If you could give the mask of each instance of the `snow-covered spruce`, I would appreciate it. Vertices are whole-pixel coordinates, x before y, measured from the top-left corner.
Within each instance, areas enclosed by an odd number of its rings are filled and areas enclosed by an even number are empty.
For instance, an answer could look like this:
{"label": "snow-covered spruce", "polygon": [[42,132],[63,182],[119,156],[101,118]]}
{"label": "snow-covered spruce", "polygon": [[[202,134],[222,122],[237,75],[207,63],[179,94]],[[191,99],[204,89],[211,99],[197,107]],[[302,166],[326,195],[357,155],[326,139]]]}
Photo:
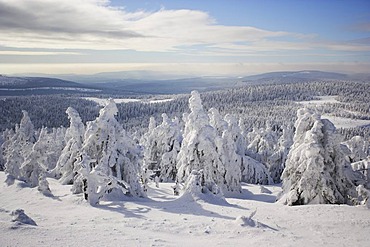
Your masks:
{"label": "snow-covered spruce", "polygon": [[183,193],[178,200],[181,201],[189,202],[201,200],[211,203],[221,204],[227,203],[225,199],[221,189],[214,182],[211,189],[205,187],[205,183],[203,170],[198,171],[194,170],[188,176],[183,189]]}
{"label": "snow-covered spruce", "polygon": [[[115,190],[111,187],[115,185],[117,190],[125,191],[127,190],[126,194],[133,196],[143,196],[145,195],[139,182],[140,174],[140,150],[133,140],[129,136],[115,118],[118,110],[114,101],[110,99],[107,105],[101,110],[99,115],[96,120],[87,123],[82,151],[85,155],[81,155],[80,164],[84,164],[84,168],[76,166],[74,170],[79,169],[80,173],[75,176],[75,180],[87,182],[87,189],[83,189],[90,195],[96,193],[100,194],[100,190],[103,190],[103,193],[108,194]],[[91,202],[96,203],[95,197]],[[93,181],[93,184],[89,184],[89,181]],[[127,183],[129,188],[125,188]],[[102,198],[99,195],[98,199]]]}
{"label": "snow-covered spruce", "polygon": [[73,183],[73,179],[77,172],[75,169],[75,164],[77,160],[80,149],[81,150],[84,139],[85,127],[77,111],[73,107],[68,107],[66,112],[70,121],[70,127],[66,130],[65,139],[66,144],[61,153],[57,162],[55,169],[51,173],[54,177],[59,178],[62,184],[69,184]]}
{"label": "snow-covered spruce", "polygon": [[170,120],[167,115],[168,114],[163,113],[162,116],[163,120],[161,124],[155,127],[155,122],[154,118],[150,118],[149,129],[147,133],[145,133],[140,142],[144,149],[144,165],[143,169],[157,170],[160,171],[160,180],[165,182],[170,181],[175,181],[177,173],[176,163],[176,159],[179,152],[182,139],[181,128],[180,130],[179,122],[177,118]]}
{"label": "snow-covered spruce", "polygon": [[247,154],[252,158],[258,161],[264,165],[268,171],[269,175],[272,177],[274,182],[279,182],[282,171],[282,162],[281,164],[283,158],[281,153],[277,150],[279,149],[278,144],[278,137],[276,133],[272,129],[269,125],[266,129],[253,129],[254,132],[248,133],[249,144],[247,148]]}
{"label": "snow-covered spruce", "polygon": [[[241,181],[249,183],[258,184],[268,184],[273,183],[268,172],[264,165],[256,160],[250,157],[246,153],[246,140],[245,140],[240,127],[238,123],[235,118],[231,114],[225,115],[225,120],[228,124],[227,131],[225,131],[223,137],[224,141],[231,138],[234,142],[235,146],[234,146],[236,154],[239,156],[240,162],[239,167],[241,174]],[[231,146],[228,148],[232,148]]]}
{"label": "snow-covered spruce", "polygon": [[47,196],[51,196],[53,195],[50,189],[49,184],[46,178],[46,173],[42,172],[39,176],[38,189],[43,195]]}
{"label": "snow-covered spruce", "polygon": [[231,115],[226,116],[228,123],[227,128],[222,132],[223,150],[224,151],[221,155],[221,159],[225,167],[225,181],[229,181],[225,184],[226,188],[225,192],[226,191],[233,192],[241,192],[241,183],[240,185],[241,177],[241,172],[243,157],[237,153],[238,149],[237,146],[235,129],[236,121]]}
{"label": "snow-covered spruce", "polygon": [[228,128],[228,124],[222,117],[218,110],[214,108],[210,108],[208,112],[209,112],[210,124],[213,128],[215,128],[220,136],[221,136],[224,131]]}
{"label": "snow-covered spruce", "polygon": [[356,189],[358,193],[359,197],[359,202],[361,205],[365,205],[366,207],[370,209],[370,190],[366,189],[365,186],[361,185],[358,185]]}
{"label": "snow-covered spruce", "polygon": [[260,162],[246,155],[242,157],[243,168],[242,166],[242,181],[247,183],[268,185],[273,183],[273,181],[268,171],[264,165]]}
{"label": "snow-covered spruce", "polygon": [[[35,187],[39,185],[39,182],[44,183],[45,177],[41,175],[47,171],[47,143],[43,140],[45,140],[47,133],[47,129],[42,127],[39,137],[37,141],[33,146],[31,151],[25,158],[20,168],[21,178],[27,182],[31,187]],[[40,181],[40,176],[42,177]]]}
{"label": "snow-covered spruce", "polygon": [[159,164],[160,168],[160,181],[175,181],[177,174],[177,156],[180,150],[182,139],[182,135],[181,130],[179,124],[179,120],[176,118],[171,121],[168,118],[166,114],[162,114],[163,122],[157,127],[161,130],[158,132],[162,134],[161,142],[163,147],[163,153]]}
{"label": "snow-covered spruce", "polygon": [[130,195],[130,186],[123,181],[116,178],[111,175],[108,175],[103,171],[101,166],[92,167],[91,164],[96,160],[91,160],[84,152],[81,154],[82,158],[78,164],[79,170],[78,178],[73,185],[73,190],[75,190],[77,186],[81,186],[80,190],[82,191],[86,200],[93,206],[97,205],[101,199],[108,199],[112,200],[121,199],[125,195]]}
{"label": "snow-covered spruce", "polygon": [[367,157],[367,158],[357,162],[351,163],[351,165],[354,171],[356,171],[360,173],[364,176],[365,182],[365,188],[366,186],[369,190],[370,188],[370,156]]}
{"label": "snow-covered spruce", "polygon": [[3,145],[6,140],[8,140],[8,135],[10,134],[10,130],[8,129],[4,130],[0,135],[0,171],[4,171],[5,169],[5,163],[3,149],[4,151]]}
{"label": "snow-covered spruce", "polygon": [[198,171],[202,170],[203,189],[217,193],[215,185],[225,191],[235,191],[240,189],[240,181],[235,182],[226,180],[226,170],[221,158],[224,152],[222,139],[214,128],[210,125],[208,116],[203,108],[200,96],[197,91],[192,91],[189,101],[189,106],[191,113],[186,118],[185,124],[184,137],[180,151],[178,155],[178,178],[180,182],[185,182],[191,174],[193,170]]}
{"label": "snow-covered spruce", "polygon": [[148,130],[140,139],[140,144],[143,148],[143,169],[147,169],[154,170],[159,169],[158,162],[159,156],[158,152],[159,152],[157,137],[158,139],[157,133],[154,131],[156,127],[156,121],[154,117],[150,117],[149,122]]}
{"label": "snow-covered spruce", "polygon": [[65,127],[62,126],[58,128],[52,128],[52,130],[48,132],[45,142],[46,141],[48,145],[48,161],[47,168],[50,172],[51,171],[56,167],[58,160],[61,155],[63,150],[66,145],[66,140],[68,141],[69,139],[65,139],[66,131]]}
{"label": "snow-covered spruce", "polygon": [[350,158],[351,162],[357,162],[366,159],[367,156],[370,155],[369,150],[369,142],[362,137],[360,136],[354,136],[349,140],[343,143],[345,145],[348,147],[351,153],[350,154]]}
{"label": "snow-covered spruce", "polygon": [[274,183],[280,183],[281,181],[281,176],[285,167],[285,163],[291,146],[292,146],[293,142],[293,133],[292,128],[288,127],[284,127],[283,132],[279,139],[274,151],[271,156],[269,156],[267,160],[268,168],[269,172]]}
{"label": "snow-covered spruce", "polygon": [[295,124],[296,130],[294,137],[294,142],[287,159],[286,163],[286,167],[282,175],[283,185],[283,190],[280,196],[279,201],[285,204],[290,205],[319,204],[352,204],[357,195],[355,186],[349,178],[353,172],[348,161],[343,152],[338,137],[335,132],[335,127],[330,121],[323,119],[318,115],[307,109],[298,109],[297,114],[298,119]]}
{"label": "snow-covered spruce", "polygon": [[4,152],[5,166],[5,170],[7,174],[14,178],[18,179],[22,179],[21,169],[20,169],[26,158],[32,150],[33,145],[36,141],[34,127],[27,112],[22,110],[23,115],[20,124],[15,126],[15,130],[14,133],[10,131],[6,141],[2,145]]}

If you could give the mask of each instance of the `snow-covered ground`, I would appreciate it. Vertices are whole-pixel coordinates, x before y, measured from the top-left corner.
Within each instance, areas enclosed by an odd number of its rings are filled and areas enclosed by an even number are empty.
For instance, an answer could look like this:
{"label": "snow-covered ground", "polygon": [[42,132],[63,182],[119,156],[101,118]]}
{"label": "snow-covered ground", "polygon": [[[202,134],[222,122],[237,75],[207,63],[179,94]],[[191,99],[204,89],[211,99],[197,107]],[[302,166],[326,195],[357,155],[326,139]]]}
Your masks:
{"label": "snow-covered ground", "polygon": [[322,115],[323,120],[324,119],[327,119],[333,123],[336,127],[337,128],[351,128],[355,127],[362,126],[370,125],[370,120],[351,119],[349,118],[339,117],[326,115]]}
{"label": "snow-covered ground", "polygon": [[327,103],[343,103],[337,100],[336,101],[337,96],[315,96],[319,99],[317,100],[305,101],[301,101],[297,102],[297,103],[305,105],[321,105]]}
{"label": "snow-covered ground", "polygon": [[[30,188],[17,181],[10,187],[1,182],[0,189],[0,246],[369,246],[370,236],[370,210],[362,206],[331,205],[285,206],[274,202],[280,186],[265,186],[269,191],[261,192],[261,186],[244,184],[243,193],[236,198],[227,198],[228,203],[213,204],[202,201],[193,201],[172,196],[171,184],[160,183],[160,189],[151,184],[148,192],[149,198],[134,201],[116,202],[105,202],[97,207],[92,207],[78,195],[71,195],[69,186],[61,185],[56,180],[48,179],[54,197],[45,197],[35,188]],[[21,224],[12,221],[11,211],[22,208],[25,213],[35,221],[37,226]],[[0,181],[5,181],[5,174],[0,171]]]}
{"label": "snow-covered ground", "polygon": [[[332,116],[328,115],[322,115],[322,119],[327,119],[333,123],[336,127],[337,128],[350,128],[362,126],[370,125],[370,120],[351,119],[349,118]],[[337,100],[336,99],[337,96],[316,96],[320,99],[318,100],[307,101],[303,101],[295,102],[306,106],[319,106],[328,103],[344,103]]]}
{"label": "snow-covered ground", "polygon": [[[123,98],[114,99],[115,103],[118,104],[122,103],[139,102],[149,104],[155,103],[159,103],[168,102],[173,100],[172,98],[168,99],[152,100],[141,99]],[[93,101],[102,106],[105,106],[107,101],[108,100],[103,98],[89,97],[85,97],[85,99]]]}

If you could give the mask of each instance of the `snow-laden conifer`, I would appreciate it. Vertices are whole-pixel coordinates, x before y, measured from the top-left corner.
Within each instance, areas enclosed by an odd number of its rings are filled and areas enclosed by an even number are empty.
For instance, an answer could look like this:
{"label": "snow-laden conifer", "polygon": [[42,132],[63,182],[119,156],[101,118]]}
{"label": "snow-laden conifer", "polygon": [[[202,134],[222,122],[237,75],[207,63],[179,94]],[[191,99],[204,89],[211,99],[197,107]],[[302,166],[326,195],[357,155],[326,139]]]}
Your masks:
{"label": "snow-laden conifer", "polygon": [[14,135],[15,134],[13,129],[7,129],[2,133],[1,137],[0,156],[0,169],[1,171],[5,170],[6,156],[8,154],[10,145],[11,145],[11,140]]}
{"label": "snow-laden conifer", "polygon": [[[250,157],[246,154],[246,140],[245,140],[239,125],[235,118],[228,114],[225,117],[225,119],[228,124],[228,129],[224,136],[224,142],[228,135],[234,141],[236,154],[239,156],[240,163],[239,168],[241,172],[240,177],[241,175],[241,181],[249,183],[258,184],[271,184],[271,179],[267,170],[263,164],[254,159]],[[236,155],[235,158],[236,161]]]}
{"label": "snow-laden conifer", "polygon": [[250,140],[250,142],[247,148],[249,156],[259,161],[264,164],[268,169],[270,166],[268,158],[275,152],[276,145],[278,141],[277,135],[275,133],[268,125],[266,129],[262,129],[262,128],[258,130],[254,129],[254,132],[256,131],[256,133],[254,133],[249,134],[250,139],[253,135],[255,137],[254,138]]}
{"label": "snow-laden conifer", "polygon": [[48,167],[47,167],[49,171],[53,170],[56,166],[59,158],[66,144],[65,138],[66,130],[62,125],[61,127],[57,128],[52,128],[52,131],[48,134],[47,138],[48,148]]}
{"label": "snow-laden conifer", "polygon": [[161,125],[156,128],[157,132],[159,138],[158,139],[161,147],[161,154],[159,162],[160,174],[160,180],[165,182],[172,181],[176,181],[177,171],[177,156],[180,150],[182,140],[182,136],[181,131],[179,124],[179,120],[177,118],[170,120],[166,114],[162,114],[163,121]]}
{"label": "snow-laden conifer", "polygon": [[220,136],[221,136],[224,131],[228,128],[228,123],[224,120],[219,112],[216,108],[212,108],[208,111],[209,113],[210,125],[215,129]]}
{"label": "snow-laden conifer", "polygon": [[283,132],[279,139],[274,152],[268,157],[267,158],[268,170],[270,175],[274,182],[275,183],[280,183],[281,181],[281,176],[283,171],[285,167],[285,163],[291,146],[293,143],[293,133],[292,129],[288,127],[284,127]]}
{"label": "snow-laden conifer", "polygon": [[283,185],[283,190],[279,200],[285,204],[292,205],[315,204],[337,204],[346,203],[350,204],[357,195],[355,186],[349,178],[353,172],[345,156],[339,139],[335,132],[335,127],[330,121],[323,119],[318,115],[307,109],[299,109],[297,113],[298,118],[295,124],[296,131],[294,137],[294,142],[287,159],[286,163],[286,167],[282,175]]}
{"label": "snow-laden conifer", "polygon": [[39,179],[41,174],[47,172],[47,142],[45,142],[47,134],[47,128],[42,128],[40,132],[39,137],[37,141],[33,146],[31,151],[25,158],[20,168],[21,178],[27,182],[31,187],[35,187],[39,185]]}
{"label": "snow-laden conifer", "polygon": [[370,189],[370,156],[368,156],[368,157],[357,162],[351,163],[351,165],[354,171],[355,171],[362,174],[365,181],[365,184],[364,184],[366,188]]}
{"label": "snow-laden conifer", "polygon": [[77,175],[77,171],[75,169],[75,165],[77,161],[79,153],[82,147],[83,141],[84,139],[85,127],[77,111],[73,107],[68,107],[66,112],[70,121],[70,127],[66,130],[65,137],[65,142],[66,144],[61,153],[58,160],[55,168],[52,173],[56,178],[59,178],[62,184],[69,184],[73,183],[73,178]]}
{"label": "snow-laden conifer", "polygon": [[180,182],[185,182],[192,172],[193,170],[198,171],[203,170],[203,184],[204,188],[216,193],[217,187],[224,182],[225,168],[221,160],[222,146],[222,140],[215,129],[210,125],[208,116],[203,108],[200,96],[197,91],[192,91],[189,101],[189,106],[191,113],[187,116],[185,124],[184,137],[180,151],[178,155],[178,178]]}
{"label": "snow-laden conifer", "polygon": [[237,128],[238,126],[235,118],[229,114],[225,116],[226,121],[224,121],[228,124],[227,129],[224,130],[222,134],[223,148],[223,152],[221,155],[221,159],[225,167],[224,185],[222,189],[223,189],[224,193],[229,192],[241,192],[241,173],[243,157],[238,153],[238,149],[237,145],[240,132],[238,134]]}
{"label": "snow-laden conifer", "polygon": [[81,189],[85,199],[93,206],[97,205],[102,198],[111,199],[115,200],[115,196],[118,196],[120,198],[124,195],[130,195],[130,185],[123,181],[118,179],[115,177],[106,173],[105,171],[101,170],[102,166],[98,166],[94,167],[91,166],[94,161],[84,152],[82,152],[80,161],[77,166],[79,167],[79,176],[77,180],[74,184],[72,189],[75,190],[77,185],[82,186],[77,189]]}
{"label": "snow-laden conifer", "polygon": [[26,158],[32,150],[33,145],[36,141],[34,127],[28,114],[26,111],[22,111],[23,116],[19,125],[16,125],[14,134],[10,136],[8,140],[3,144],[4,148],[5,170],[7,174],[17,179],[22,179],[21,167]]}
{"label": "snow-laden conifer", "polygon": [[[144,196],[139,180],[140,174],[140,150],[135,143],[129,136],[118,122],[115,117],[118,111],[115,102],[111,99],[105,107],[99,111],[100,113],[96,120],[87,123],[82,150],[86,155],[81,161],[82,164],[86,163],[84,159],[88,159],[87,166],[90,170],[88,171],[90,178],[82,174],[87,180],[87,184],[88,190],[97,190],[103,188],[108,188],[103,193],[109,193],[114,190],[109,186],[112,184],[117,186],[117,190],[121,190],[124,183],[128,184],[127,193],[134,196]],[[91,187],[88,182],[91,178],[94,183]],[[75,176],[80,180],[80,176]]]}
{"label": "snow-laden conifer", "polygon": [[142,145],[143,149],[143,169],[149,170],[155,170],[159,169],[159,160],[161,155],[160,152],[159,135],[156,130],[156,121],[154,117],[150,117],[149,123],[148,130],[142,137],[140,140],[140,144]]}
{"label": "snow-laden conifer", "polygon": [[366,157],[370,154],[368,154],[369,146],[369,142],[362,137],[360,136],[354,136],[349,140],[343,143],[349,148],[349,149],[351,153],[350,156],[351,162],[357,162],[367,158]]}

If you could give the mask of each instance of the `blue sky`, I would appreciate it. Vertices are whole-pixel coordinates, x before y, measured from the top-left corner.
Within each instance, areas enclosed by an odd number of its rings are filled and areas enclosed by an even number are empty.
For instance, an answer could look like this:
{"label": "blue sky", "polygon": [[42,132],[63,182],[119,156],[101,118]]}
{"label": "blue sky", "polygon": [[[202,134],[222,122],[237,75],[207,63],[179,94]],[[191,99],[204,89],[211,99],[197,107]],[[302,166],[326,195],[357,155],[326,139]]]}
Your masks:
{"label": "blue sky", "polygon": [[0,0],[0,74],[25,73],[39,73],[60,74],[65,73],[88,74],[107,71],[152,70],[167,73],[197,75],[231,75],[238,76],[272,71],[314,69],[350,73],[364,73],[370,71],[370,1],[364,0],[284,0],[168,0],[164,1],[82,0],[67,1],[45,0]]}

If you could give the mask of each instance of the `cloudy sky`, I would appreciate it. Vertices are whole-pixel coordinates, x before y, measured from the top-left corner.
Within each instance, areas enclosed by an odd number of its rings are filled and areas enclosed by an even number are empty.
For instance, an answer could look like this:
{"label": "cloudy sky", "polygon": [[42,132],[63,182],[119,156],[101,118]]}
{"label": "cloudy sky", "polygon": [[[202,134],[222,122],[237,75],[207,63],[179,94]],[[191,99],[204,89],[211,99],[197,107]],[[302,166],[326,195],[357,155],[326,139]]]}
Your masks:
{"label": "cloudy sky", "polygon": [[35,73],[62,74],[66,73],[89,74],[106,71],[149,70],[173,73],[205,75],[245,75],[271,71],[313,69],[350,73],[370,72],[370,0],[364,0],[179,0],[56,0],[0,0],[0,74]]}

